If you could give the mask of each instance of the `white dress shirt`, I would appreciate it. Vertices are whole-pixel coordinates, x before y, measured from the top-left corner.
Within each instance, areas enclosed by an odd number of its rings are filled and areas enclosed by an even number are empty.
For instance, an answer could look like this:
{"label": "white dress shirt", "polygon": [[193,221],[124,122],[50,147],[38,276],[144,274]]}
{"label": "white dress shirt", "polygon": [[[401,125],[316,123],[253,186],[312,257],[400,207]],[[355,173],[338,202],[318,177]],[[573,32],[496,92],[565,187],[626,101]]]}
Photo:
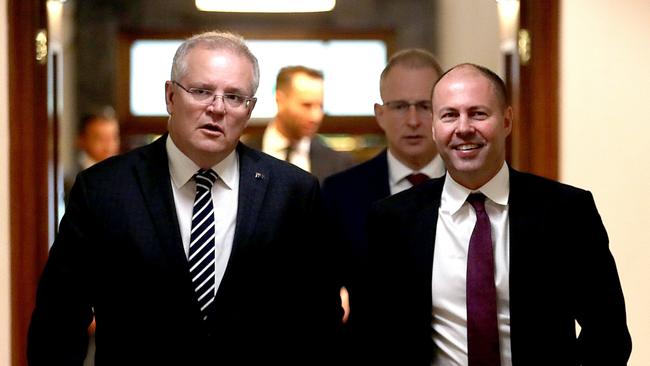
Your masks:
{"label": "white dress shirt", "polygon": [[437,178],[443,176],[445,173],[445,168],[444,163],[440,156],[438,155],[419,171],[414,171],[401,162],[388,150],[387,153],[387,157],[389,177],[389,186],[391,195],[398,193],[412,187],[412,184],[406,179],[410,174],[417,173],[423,173],[432,178]]}
{"label": "white dress shirt", "polygon": [[[235,150],[223,160],[211,168],[217,173],[219,177],[212,187],[211,191],[214,209],[215,225],[215,294],[224,275],[229,258],[232,250],[238,206],[239,176],[239,164],[237,152]],[[169,160],[169,168],[175,205],[183,246],[186,256],[189,256],[189,249],[192,213],[196,191],[196,183],[192,178],[200,168],[190,159],[180,151],[169,136],[166,142],[166,148]]]}
{"label": "white dress shirt", "polygon": [[433,340],[436,346],[432,366],[464,366],[468,364],[467,355],[467,328],[466,283],[467,258],[469,242],[476,220],[475,212],[466,200],[469,194],[479,191],[487,197],[485,203],[486,211],[490,219],[494,250],[495,270],[495,282],[498,300],[497,305],[500,348],[502,366],[511,366],[509,291],[509,221],[508,216],[509,172],[505,162],[497,175],[476,191],[471,191],[453,180],[450,175],[446,176],[442,193],[437,224],[433,264],[432,285]]}
{"label": "white dress shirt", "polygon": [[[275,122],[271,121],[265,130],[262,142],[262,151],[272,156],[281,160],[285,160],[286,155],[290,142],[286,137],[279,132]],[[293,164],[308,172],[311,172],[311,166],[309,157],[311,140],[309,137],[303,137],[294,147],[288,161]]]}

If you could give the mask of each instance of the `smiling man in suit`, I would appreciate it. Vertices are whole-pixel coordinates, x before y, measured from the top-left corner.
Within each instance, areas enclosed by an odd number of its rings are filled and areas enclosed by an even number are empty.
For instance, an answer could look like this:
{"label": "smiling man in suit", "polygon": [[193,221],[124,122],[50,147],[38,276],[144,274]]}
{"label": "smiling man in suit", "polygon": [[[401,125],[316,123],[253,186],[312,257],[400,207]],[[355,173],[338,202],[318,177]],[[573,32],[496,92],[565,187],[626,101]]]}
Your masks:
{"label": "smiling man in suit", "polygon": [[[369,275],[359,312],[366,342],[372,349],[371,354],[384,364],[417,365],[521,366],[538,365],[625,365],[630,355],[631,342],[626,323],[624,300],[614,260],[608,248],[608,237],[590,192],[512,169],[505,162],[506,139],[512,128],[512,108],[507,105],[506,89],[502,80],[490,70],[473,64],[461,64],[442,75],[433,90],[433,133],[439,154],[444,159],[448,174],[381,201],[374,206],[370,218]],[[581,329],[576,335],[576,321]]]}
{"label": "smiling man in suit", "polygon": [[328,348],[339,318],[338,289],[330,285],[324,262],[330,257],[318,240],[322,213],[317,179],[299,168],[250,149],[238,142],[254,107],[259,75],[257,60],[240,37],[230,33],[210,32],[189,38],[177,49],[165,94],[169,116],[168,133],[147,146],[107,160],[79,174],[72,189],[70,201],[39,284],[37,300],[30,327],[28,350],[30,365],[81,365],[87,346],[86,328],[96,316],[96,360],[98,365],[303,364],[326,363],[321,354],[332,353]]}

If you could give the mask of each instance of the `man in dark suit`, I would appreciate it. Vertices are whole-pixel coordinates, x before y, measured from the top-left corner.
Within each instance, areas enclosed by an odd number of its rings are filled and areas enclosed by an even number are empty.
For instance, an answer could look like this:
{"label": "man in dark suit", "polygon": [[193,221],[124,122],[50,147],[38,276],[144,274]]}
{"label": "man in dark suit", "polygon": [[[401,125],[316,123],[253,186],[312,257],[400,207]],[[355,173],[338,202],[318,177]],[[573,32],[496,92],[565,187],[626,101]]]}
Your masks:
{"label": "man in dark suit", "polygon": [[337,230],[338,237],[332,241],[340,242],[343,249],[340,255],[343,261],[341,284],[344,288],[343,299],[346,299],[346,289],[350,303],[354,301],[354,287],[359,271],[362,271],[364,259],[367,255],[367,243],[366,230],[368,210],[373,202],[412,187],[418,176],[429,178],[439,177],[444,174],[444,165],[436,150],[431,133],[431,88],[443,71],[433,55],[424,49],[407,49],[396,53],[389,60],[380,77],[380,93],[383,103],[374,106],[376,120],[385,133],[388,147],[370,160],[326,179],[323,185],[323,193],[325,205],[332,222],[332,230]]}
{"label": "man in dark suit", "polygon": [[300,169],[242,145],[238,141],[254,106],[259,77],[257,61],[240,37],[229,33],[209,32],[189,38],[177,50],[165,92],[169,116],[168,133],[146,147],[104,161],[79,174],[72,189],[69,203],[38,288],[37,299],[29,330],[28,353],[30,365],[81,365],[88,341],[86,330],[94,315],[96,319],[96,365],[174,365],[325,364],[339,316],[338,289],[330,284],[326,262],[331,257],[319,240],[322,218],[318,181]]}
{"label": "man in dark suit", "polygon": [[267,127],[262,138],[261,147],[262,151],[277,158],[285,160],[313,174],[322,182],[325,177],[350,167],[353,163],[351,156],[346,153],[336,151],[328,147],[317,134],[324,117],[323,104],[323,74],[319,71],[303,66],[289,66],[281,69],[277,75],[276,84],[276,92],[277,114]]}
{"label": "man in dark suit", "polygon": [[[439,154],[444,158],[448,174],[377,203],[371,212],[369,272],[358,310],[365,343],[373,351],[368,353],[385,364],[416,365],[625,365],[630,355],[631,342],[626,323],[624,300],[614,260],[608,248],[608,238],[591,194],[583,190],[512,169],[505,162],[505,143],[512,127],[512,108],[508,106],[504,83],[496,74],[480,66],[464,63],[445,73],[433,88],[433,132]],[[576,321],[581,329],[576,335]]]}

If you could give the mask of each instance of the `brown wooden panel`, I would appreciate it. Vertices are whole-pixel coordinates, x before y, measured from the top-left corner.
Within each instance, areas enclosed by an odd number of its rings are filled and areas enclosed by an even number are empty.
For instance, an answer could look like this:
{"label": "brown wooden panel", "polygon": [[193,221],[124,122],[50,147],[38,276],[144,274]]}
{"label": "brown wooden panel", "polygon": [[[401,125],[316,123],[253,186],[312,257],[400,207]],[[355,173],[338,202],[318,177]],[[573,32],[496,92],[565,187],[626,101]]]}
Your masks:
{"label": "brown wooden panel", "polygon": [[521,0],[520,28],[528,30],[531,37],[531,57],[528,63],[523,64],[519,58],[513,65],[514,70],[513,97],[515,112],[515,123],[511,143],[511,162],[516,168],[554,179],[558,179],[559,113],[558,109],[559,51],[558,31],[559,27],[559,0],[543,1]]}
{"label": "brown wooden panel", "polygon": [[12,346],[12,365],[19,366],[26,365],[25,353],[27,329],[34,303],[36,284],[47,256],[48,240],[48,151],[51,136],[48,128],[46,66],[37,62],[35,58],[35,45],[34,38],[38,29],[44,29],[46,24],[45,9],[45,0],[8,0],[8,39],[9,83],[10,159],[10,228],[12,274],[11,278]]}

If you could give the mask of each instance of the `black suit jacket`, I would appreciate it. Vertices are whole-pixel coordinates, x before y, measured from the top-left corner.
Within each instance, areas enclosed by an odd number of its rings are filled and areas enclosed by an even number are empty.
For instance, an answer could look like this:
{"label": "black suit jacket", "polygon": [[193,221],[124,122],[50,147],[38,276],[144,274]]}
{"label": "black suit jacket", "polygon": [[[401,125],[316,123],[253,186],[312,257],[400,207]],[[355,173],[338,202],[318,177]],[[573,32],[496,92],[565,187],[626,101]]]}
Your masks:
{"label": "black suit jacket", "polygon": [[330,225],[334,237],[331,241],[339,245],[342,270],[341,284],[347,287],[350,293],[350,301],[354,302],[354,289],[356,281],[367,257],[367,220],[371,205],[375,202],[390,195],[390,190],[388,173],[387,150],[384,150],[370,160],[327,178],[323,184],[323,198]]}
{"label": "black suit jacket", "polygon": [[[509,207],[510,245],[510,305],[512,362],[514,366],[548,365],[625,365],[632,349],[627,327],[623,296],[614,260],[608,248],[608,237],[590,192],[510,169]],[[379,202],[373,209],[370,220],[370,269],[360,306],[362,337],[370,347],[367,353],[383,364],[430,365],[434,346],[431,339],[432,301],[432,267],[438,210],[445,177],[428,182]],[[581,333],[576,337],[575,320],[581,325]]]}
{"label": "black suit jacket", "polygon": [[[311,138],[309,156],[311,168],[311,174],[317,177],[320,183],[323,183],[324,179],[334,174],[342,171],[354,165],[353,157],[348,153],[336,151],[326,146],[318,135]],[[247,136],[243,141],[249,146],[261,151],[263,147],[263,135],[258,136]]]}
{"label": "black suit jacket", "polygon": [[174,204],[164,137],[147,146],[93,166],[78,176],[71,193],[68,206],[39,285],[36,304],[29,330],[28,356],[31,365],[81,365],[87,348],[86,330],[94,308],[96,320],[96,365],[222,365],[326,363],[320,354],[332,354],[328,348],[340,315],[337,288],[330,283],[326,265],[331,257],[318,239],[322,214],[318,181],[302,170],[241,145],[237,146],[240,168],[240,191],[233,248],[227,268],[206,322],[202,321],[193,293],[187,260],[183,248]]}
{"label": "black suit jacket", "polygon": [[346,153],[333,150],[324,144],[318,136],[314,136],[311,141],[309,154],[311,167],[311,173],[318,178],[321,183],[328,177],[334,174],[342,171],[352,166],[354,162],[353,161],[352,156]]}

